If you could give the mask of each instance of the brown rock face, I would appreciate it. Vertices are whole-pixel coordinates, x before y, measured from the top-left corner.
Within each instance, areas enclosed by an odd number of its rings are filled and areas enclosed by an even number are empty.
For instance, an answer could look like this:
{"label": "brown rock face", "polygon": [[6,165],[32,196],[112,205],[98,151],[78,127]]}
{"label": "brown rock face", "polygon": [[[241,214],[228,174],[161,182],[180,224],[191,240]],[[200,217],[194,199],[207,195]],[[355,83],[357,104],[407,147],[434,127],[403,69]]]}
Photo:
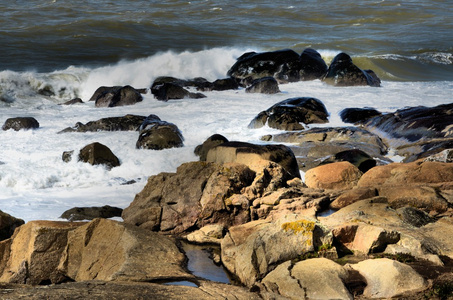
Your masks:
{"label": "brown rock face", "polygon": [[305,182],[307,186],[313,188],[336,189],[348,189],[353,187],[357,185],[357,183],[362,175],[362,172],[356,167],[350,163],[345,161],[346,162],[340,162],[319,166],[315,168],[308,170],[305,175]]}

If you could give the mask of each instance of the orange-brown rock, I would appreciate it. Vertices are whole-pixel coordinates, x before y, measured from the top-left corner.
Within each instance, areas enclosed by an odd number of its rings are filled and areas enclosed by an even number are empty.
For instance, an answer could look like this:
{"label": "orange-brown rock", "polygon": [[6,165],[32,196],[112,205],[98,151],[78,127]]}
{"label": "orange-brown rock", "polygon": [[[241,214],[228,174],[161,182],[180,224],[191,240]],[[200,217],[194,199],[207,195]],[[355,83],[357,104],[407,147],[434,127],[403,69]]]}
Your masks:
{"label": "orange-brown rock", "polygon": [[334,189],[348,189],[352,188],[357,185],[357,183],[362,175],[361,171],[351,163],[345,161],[343,162],[338,162],[324,165],[308,170],[305,175],[305,182],[307,186],[311,188]]}

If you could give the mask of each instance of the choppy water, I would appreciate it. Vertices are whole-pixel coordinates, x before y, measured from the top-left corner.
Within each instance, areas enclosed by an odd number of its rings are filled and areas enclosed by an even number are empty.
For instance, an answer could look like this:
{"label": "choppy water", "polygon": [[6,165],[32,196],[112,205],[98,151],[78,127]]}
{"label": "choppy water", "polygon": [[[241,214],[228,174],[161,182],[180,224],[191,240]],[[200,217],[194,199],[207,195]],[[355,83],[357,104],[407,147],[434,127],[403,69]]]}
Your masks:
{"label": "choppy water", "polygon": [[[213,133],[221,133],[231,140],[258,142],[261,135],[274,132],[268,128],[253,130],[247,128],[248,123],[259,112],[284,99],[301,96],[315,97],[324,102],[330,114],[330,126],[344,126],[337,113],[343,108],[371,106],[382,111],[393,111],[404,106],[433,105],[453,102],[453,1],[447,1],[274,1],[182,1],[42,0],[31,1],[18,0],[0,3],[0,126],[8,117],[33,116],[40,122],[40,130],[18,132],[0,130],[0,209],[26,220],[41,219],[56,219],[66,209],[76,206],[93,206],[108,205],[126,207],[143,187],[147,177],[163,171],[173,172],[181,163],[197,159],[192,150]],[[138,105],[116,108],[95,108],[92,102],[68,107],[57,105],[78,96],[87,101],[98,86],[131,85],[137,88],[148,88],[157,76],[168,75],[183,78],[204,77],[211,80],[225,77],[228,69],[243,52],[290,48],[300,52],[308,46],[318,50],[328,62],[340,51],[350,54],[358,67],[374,70],[383,81],[381,88],[359,87],[335,88],[318,81],[281,85],[282,93],[275,95],[246,94],[243,90],[206,93],[206,99],[159,102],[148,93]],[[110,116],[121,116],[130,113],[144,115],[155,114],[180,128],[185,138],[184,148],[155,151],[135,149],[137,132],[114,132],[56,134],[61,130],[78,122],[87,122]],[[95,140],[106,145],[120,158],[122,165],[109,171],[74,161],[65,164],[61,159],[62,151],[79,149]],[[137,180],[135,185],[122,185],[129,180]]]}

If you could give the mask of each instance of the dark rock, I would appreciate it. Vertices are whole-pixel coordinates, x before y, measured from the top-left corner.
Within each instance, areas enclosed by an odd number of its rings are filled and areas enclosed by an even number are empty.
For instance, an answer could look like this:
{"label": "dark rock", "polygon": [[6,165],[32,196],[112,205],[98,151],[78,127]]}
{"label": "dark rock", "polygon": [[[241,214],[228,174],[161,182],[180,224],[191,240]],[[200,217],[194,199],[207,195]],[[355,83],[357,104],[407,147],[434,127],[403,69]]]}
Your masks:
{"label": "dark rock", "polygon": [[336,162],[345,161],[349,162],[355,166],[363,173],[367,172],[371,168],[376,166],[377,162],[369,155],[363,151],[358,149],[350,149],[352,150],[347,150],[339,152],[332,156],[324,160],[323,160],[321,164],[326,164]]}
{"label": "dark rock", "polygon": [[143,100],[143,98],[139,91],[130,86],[119,87],[113,87],[105,91],[98,96],[95,101],[95,107],[112,107],[129,105],[133,105]]}
{"label": "dark rock", "polygon": [[61,104],[59,105],[72,105],[77,104],[84,103],[82,99],[80,98],[75,98],[73,99],[68,101]]}
{"label": "dark rock", "polygon": [[126,115],[122,117],[115,117],[103,118],[99,120],[95,121],[91,121],[85,124],[79,122],[73,127],[69,127],[59,132],[59,133],[72,132],[86,132],[109,131],[136,131],[144,121],[147,118],[144,116],[130,115]]}
{"label": "dark rock", "polygon": [[164,149],[178,147],[182,147],[184,139],[179,129],[175,124],[160,120],[159,116],[151,115],[146,118],[142,124],[139,129],[139,136],[138,140],[136,144],[136,148],[141,149],[161,150]]}
{"label": "dark rock", "polygon": [[196,99],[205,98],[206,96],[200,93],[192,93],[185,89],[179,85],[174,83],[164,83],[160,84],[153,84],[151,91],[154,96],[157,100],[164,101],[181,99],[188,98]]}
{"label": "dark rock", "polygon": [[247,93],[255,93],[272,94],[279,93],[280,91],[278,85],[278,83],[276,79],[272,77],[262,77],[264,78],[257,79],[252,82],[252,83],[246,90]]}
{"label": "dark rock", "polygon": [[69,150],[71,151],[64,151],[62,155],[62,160],[65,162],[70,162],[72,159],[72,155],[73,157],[74,150]]}
{"label": "dark rock", "polygon": [[327,72],[328,68],[327,64],[325,62],[322,58],[319,52],[310,48],[306,48],[302,53],[300,57],[301,65],[300,76],[300,80],[306,81],[311,80],[320,79],[324,77]]}
{"label": "dark rock", "polygon": [[370,70],[365,71],[359,68],[353,63],[351,58],[348,54],[344,53],[340,53],[333,59],[330,65],[327,73],[323,81],[329,84],[336,86],[365,86],[367,85],[375,87],[380,87],[380,81],[377,77],[375,73]]}
{"label": "dark rock", "polygon": [[101,207],[75,207],[68,210],[63,213],[60,218],[66,219],[70,221],[91,220],[98,218],[104,218],[121,217],[123,209],[106,205]]}
{"label": "dark rock", "polygon": [[239,86],[236,80],[232,78],[224,78],[226,79],[221,79],[215,80],[212,84],[212,90],[218,91],[229,90],[234,90],[239,88]]}
{"label": "dark rock", "polygon": [[2,211],[0,211],[0,241],[10,238],[13,234],[16,228],[24,224],[25,224],[24,220],[16,218]]}
{"label": "dark rock", "polygon": [[397,209],[397,211],[403,221],[413,226],[417,227],[421,227],[429,223],[435,222],[435,219],[431,217],[425,212],[421,210],[412,207],[407,206],[402,208]]}
{"label": "dark rock", "polygon": [[7,130],[12,129],[16,131],[22,130],[35,129],[39,128],[39,123],[35,118],[31,117],[17,117],[15,118],[11,118],[7,119],[2,127],[2,129],[6,131]]}
{"label": "dark rock", "polygon": [[114,93],[120,89],[122,87],[120,86],[115,86],[111,87],[107,86],[101,86],[95,91],[89,100],[90,101],[95,101],[102,95],[106,93]]}
{"label": "dark rock", "polygon": [[259,128],[264,126],[268,122],[269,127],[284,130],[300,130],[304,128],[300,123],[308,124],[317,123],[328,123],[328,113],[323,103],[319,100],[315,98],[305,97],[300,97],[298,98],[293,98],[287,99],[276,104],[267,110],[260,113],[251,122],[248,127],[251,128]]}
{"label": "dark rock", "polygon": [[246,80],[253,80],[265,77],[274,77],[280,83],[300,81],[300,77],[299,73],[300,69],[300,56],[292,50],[288,49],[281,50],[270,52],[264,52],[260,53],[252,52],[245,53],[237,59],[237,61],[228,71],[227,75],[237,80],[242,83]]}
{"label": "dark rock", "polygon": [[106,165],[107,168],[111,168],[115,167],[120,166],[120,162],[118,158],[114,155],[110,149],[106,146],[97,142],[95,142],[86,146],[80,150],[79,156],[79,160],[85,162],[89,163],[93,165],[97,165],[99,164]]}
{"label": "dark rock", "polygon": [[361,124],[365,123],[368,120],[373,117],[379,116],[383,114],[373,108],[367,108],[369,107],[365,108],[346,108],[342,110],[339,114],[341,118],[342,121],[346,123]]}
{"label": "dark rock", "polygon": [[200,157],[200,161],[206,161],[207,155],[210,149],[218,145],[228,142],[228,139],[223,136],[219,134],[215,134],[211,136],[202,144],[197,146],[194,151],[195,154]]}

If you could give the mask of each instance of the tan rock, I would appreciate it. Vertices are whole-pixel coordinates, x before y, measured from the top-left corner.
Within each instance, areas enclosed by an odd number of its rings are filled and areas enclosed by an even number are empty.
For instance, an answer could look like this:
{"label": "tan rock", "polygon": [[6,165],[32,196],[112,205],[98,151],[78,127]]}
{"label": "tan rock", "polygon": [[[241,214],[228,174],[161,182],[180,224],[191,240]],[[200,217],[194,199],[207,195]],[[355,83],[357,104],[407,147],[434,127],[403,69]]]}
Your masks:
{"label": "tan rock", "polygon": [[189,234],[185,237],[187,241],[195,243],[199,243],[201,244],[205,243],[220,244],[223,237],[223,234],[225,230],[224,226],[223,226],[219,224],[210,224],[212,225],[207,225]]}
{"label": "tan rock", "polygon": [[1,244],[4,251],[2,264],[3,268],[0,281],[4,282],[17,283],[38,284],[50,282],[56,283],[60,282],[65,278],[57,270],[61,256],[66,246],[68,233],[81,225],[83,223],[75,223],[48,221],[31,221],[18,228],[10,240],[3,241]]}
{"label": "tan rock", "polygon": [[67,245],[59,266],[59,271],[75,281],[94,280],[119,281],[147,281],[172,278],[177,279],[189,279],[193,276],[185,272],[181,266],[185,258],[173,241],[169,238],[134,226],[106,219],[96,219],[74,230],[69,233]]}
{"label": "tan rock", "polygon": [[347,265],[357,271],[367,280],[367,285],[364,291],[364,296],[371,298],[390,298],[408,292],[422,291],[428,287],[427,282],[413,269],[409,266],[393,260],[384,258],[380,259],[372,259],[363,261],[356,264]]}
{"label": "tan rock", "polygon": [[357,201],[366,199],[371,198],[377,196],[377,190],[374,188],[364,187],[366,188],[356,188],[346,191],[333,201],[329,206],[333,209],[340,209],[353,203]]}
{"label": "tan rock", "polygon": [[305,182],[308,187],[312,188],[335,189],[348,189],[352,188],[357,185],[357,183],[362,175],[362,172],[355,166],[348,162],[344,161],[345,162],[338,162],[324,165],[313,168],[307,171],[305,175]]}

